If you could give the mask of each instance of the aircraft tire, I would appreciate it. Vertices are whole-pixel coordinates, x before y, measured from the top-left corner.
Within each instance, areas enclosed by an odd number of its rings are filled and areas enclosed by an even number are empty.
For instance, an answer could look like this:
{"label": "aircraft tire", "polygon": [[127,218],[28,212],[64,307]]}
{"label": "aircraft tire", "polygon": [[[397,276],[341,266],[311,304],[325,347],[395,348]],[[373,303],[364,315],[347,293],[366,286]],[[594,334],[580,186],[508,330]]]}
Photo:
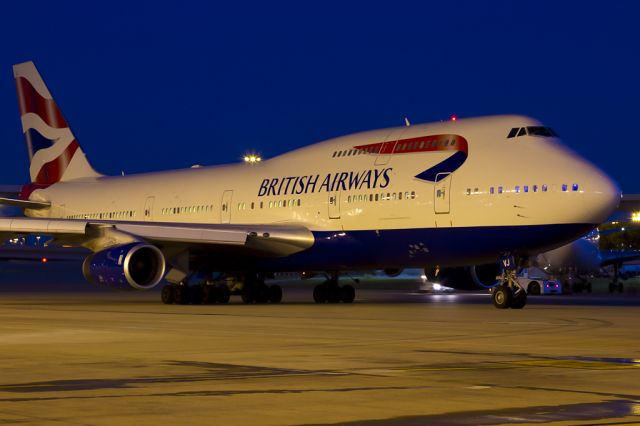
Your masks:
{"label": "aircraft tire", "polygon": [[245,286],[242,291],[241,295],[242,301],[246,304],[250,304],[255,302],[255,293],[253,288],[245,285]]}
{"label": "aircraft tire", "polygon": [[526,292],[522,291],[517,294],[517,296],[513,295],[510,306],[513,309],[521,309],[526,305],[527,301],[527,296]]}
{"label": "aircraft tire", "polygon": [[281,302],[283,294],[281,286],[275,284],[273,285],[272,285],[268,288],[269,300],[271,303],[276,304]]}
{"label": "aircraft tire", "polygon": [[208,284],[204,284],[203,287],[203,304],[213,304],[217,302],[218,298],[218,290],[215,285]]}
{"label": "aircraft tire", "polygon": [[506,309],[510,307],[513,296],[511,289],[503,285],[499,285],[494,288],[492,295],[492,298],[494,306],[499,309]]}
{"label": "aircraft tire", "polygon": [[315,303],[322,304],[327,302],[327,286],[324,284],[319,284],[314,287],[313,296],[313,298]]}
{"label": "aircraft tire", "polygon": [[355,298],[355,290],[353,286],[347,284],[341,287],[341,299],[343,303],[353,303],[353,302]]}
{"label": "aircraft tire", "polygon": [[230,300],[231,293],[229,288],[226,284],[221,284],[215,287],[216,293],[216,301],[221,304],[228,304]]}
{"label": "aircraft tire", "polygon": [[174,303],[179,304],[185,304],[187,303],[189,299],[188,298],[189,288],[187,285],[183,284],[181,285],[175,285],[174,288]]}
{"label": "aircraft tire", "polygon": [[174,303],[175,298],[174,291],[174,286],[170,284],[163,286],[161,293],[161,297],[162,303],[166,304],[170,304]]}

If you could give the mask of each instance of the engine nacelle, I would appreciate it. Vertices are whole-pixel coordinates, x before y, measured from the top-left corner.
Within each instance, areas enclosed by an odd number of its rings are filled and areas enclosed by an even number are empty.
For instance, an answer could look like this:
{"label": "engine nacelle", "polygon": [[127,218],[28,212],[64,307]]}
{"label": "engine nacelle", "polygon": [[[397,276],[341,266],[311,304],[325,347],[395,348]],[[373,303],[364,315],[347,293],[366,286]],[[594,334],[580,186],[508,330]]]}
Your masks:
{"label": "engine nacelle", "polygon": [[471,276],[475,284],[480,287],[485,288],[489,288],[493,287],[499,283],[497,277],[501,272],[501,265],[498,263],[491,263],[493,264],[475,265],[470,268]]}
{"label": "engine nacelle", "polygon": [[403,269],[397,268],[385,268],[387,269],[383,269],[383,271],[387,276],[392,277],[396,277],[400,275],[403,271]]}
{"label": "engine nacelle", "polygon": [[448,267],[437,270],[429,267],[424,269],[425,274],[428,280],[449,287],[462,290],[476,290],[482,288],[491,288],[497,284],[496,276],[500,273],[500,263],[491,263],[493,264],[477,265],[466,267]]}
{"label": "engine nacelle", "polygon": [[152,245],[138,242],[112,247],[88,256],[83,263],[83,276],[91,283],[118,289],[125,289],[148,290],[157,285],[163,278],[165,271],[165,258],[159,249]]}

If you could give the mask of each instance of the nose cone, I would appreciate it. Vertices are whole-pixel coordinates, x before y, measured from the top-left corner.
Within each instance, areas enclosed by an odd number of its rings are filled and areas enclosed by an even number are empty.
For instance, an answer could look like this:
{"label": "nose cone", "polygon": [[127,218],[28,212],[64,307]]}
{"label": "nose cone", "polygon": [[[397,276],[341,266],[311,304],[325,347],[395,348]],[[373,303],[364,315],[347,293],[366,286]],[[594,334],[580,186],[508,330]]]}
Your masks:
{"label": "nose cone", "polygon": [[619,205],[621,198],[621,191],[617,184],[601,170],[592,164],[587,164],[582,174],[586,179],[584,189],[579,192],[583,192],[584,206],[583,206],[585,215],[586,223],[599,224],[607,220]]}

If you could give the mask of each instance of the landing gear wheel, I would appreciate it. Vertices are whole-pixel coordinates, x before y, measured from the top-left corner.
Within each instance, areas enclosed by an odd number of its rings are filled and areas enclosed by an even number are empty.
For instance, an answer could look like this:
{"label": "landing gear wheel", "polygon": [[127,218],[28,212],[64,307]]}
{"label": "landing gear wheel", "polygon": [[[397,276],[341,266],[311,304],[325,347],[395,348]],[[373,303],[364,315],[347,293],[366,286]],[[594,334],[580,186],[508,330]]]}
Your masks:
{"label": "landing gear wheel", "polygon": [[355,298],[355,290],[353,286],[347,284],[341,287],[341,299],[343,303],[353,303],[353,302]]}
{"label": "landing gear wheel", "polygon": [[185,284],[181,284],[183,285],[175,285],[174,292],[174,303],[179,304],[186,304],[188,301],[189,291],[189,287]]}
{"label": "landing gear wheel", "polygon": [[162,289],[161,293],[161,297],[162,303],[166,304],[170,304],[174,303],[175,297],[174,290],[174,286],[170,284],[169,285],[165,285]]}
{"label": "landing gear wheel", "polygon": [[273,284],[269,288],[269,301],[274,304],[280,303],[282,300],[282,288],[278,285]]}
{"label": "landing gear wheel", "polygon": [[214,285],[210,284],[206,284],[204,285],[203,286],[203,303],[206,304],[213,304],[217,302],[219,297],[218,294],[218,288]]}
{"label": "landing gear wheel", "polygon": [[230,299],[231,294],[230,290],[228,286],[224,284],[221,284],[216,287],[215,286],[216,292],[216,301],[221,304],[228,304]]}
{"label": "landing gear wheel", "polygon": [[513,309],[521,309],[526,305],[527,301],[527,295],[525,291],[523,290],[519,290],[521,291],[516,292],[513,296],[510,307]]}
{"label": "landing gear wheel", "polygon": [[493,302],[495,307],[499,309],[508,309],[511,303],[513,296],[511,289],[508,287],[503,285],[499,285],[494,288],[492,295]]}
{"label": "landing gear wheel", "polygon": [[541,287],[539,283],[534,281],[535,282],[530,283],[528,289],[528,293],[534,295],[540,295],[541,293]]}
{"label": "landing gear wheel", "polygon": [[322,304],[326,302],[327,300],[327,292],[326,287],[328,287],[324,284],[319,284],[314,287],[313,296],[315,303]]}
{"label": "landing gear wheel", "polygon": [[621,282],[618,286],[617,290],[619,293],[623,293],[624,291],[624,284],[622,283]]}
{"label": "landing gear wheel", "polygon": [[592,293],[592,283],[590,282],[589,281],[586,285],[586,289],[587,293]]}
{"label": "landing gear wheel", "polygon": [[189,299],[190,303],[194,305],[198,305],[203,304],[204,300],[204,294],[203,285],[196,285],[189,288]]}
{"label": "landing gear wheel", "polygon": [[266,304],[269,300],[269,287],[263,284],[254,288],[255,296],[255,302],[259,304]]}
{"label": "landing gear wheel", "polygon": [[254,289],[253,288],[249,286],[245,286],[242,290],[241,296],[242,300],[245,304],[249,304],[254,303],[255,299]]}

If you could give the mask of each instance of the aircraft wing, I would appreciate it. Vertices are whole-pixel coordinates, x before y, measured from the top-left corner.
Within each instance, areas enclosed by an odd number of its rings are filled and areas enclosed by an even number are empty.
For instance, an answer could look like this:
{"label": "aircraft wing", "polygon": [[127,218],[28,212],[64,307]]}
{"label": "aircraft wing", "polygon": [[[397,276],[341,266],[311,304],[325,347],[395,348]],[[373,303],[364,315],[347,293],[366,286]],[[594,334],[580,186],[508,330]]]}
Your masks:
{"label": "aircraft wing", "polygon": [[633,261],[640,259],[640,251],[634,250],[625,250],[621,251],[614,250],[610,251],[602,251],[601,254],[602,259],[601,266],[604,266],[616,264],[620,264]]}
{"label": "aircraft wing", "polygon": [[15,217],[17,218],[0,218],[0,233],[7,237],[19,235],[50,235],[59,243],[83,246],[95,251],[114,245],[137,241],[144,241],[164,247],[186,247],[193,246],[202,247],[235,248],[237,252],[259,256],[286,256],[307,249],[314,244],[314,236],[306,227],[297,225],[282,225],[266,224],[244,225],[216,224],[183,224],[148,222],[107,221],[31,218]]}

